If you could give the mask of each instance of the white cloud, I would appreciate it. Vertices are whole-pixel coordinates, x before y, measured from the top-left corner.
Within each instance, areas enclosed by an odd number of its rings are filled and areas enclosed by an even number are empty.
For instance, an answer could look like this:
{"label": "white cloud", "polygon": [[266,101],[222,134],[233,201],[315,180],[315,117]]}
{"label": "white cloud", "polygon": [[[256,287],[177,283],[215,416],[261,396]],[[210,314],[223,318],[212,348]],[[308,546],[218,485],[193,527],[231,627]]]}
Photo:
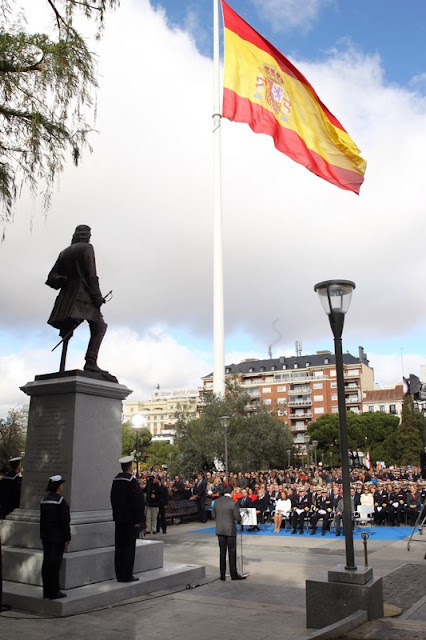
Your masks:
{"label": "white cloud", "polygon": [[250,0],[264,20],[269,20],[275,32],[284,32],[296,29],[306,32],[310,30],[318,18],[321,11],[335,1],[333,0],[303,0],[303,3],[299,0]]}
{"label": "white cloud", "polygon": [[[60,250],[68,244],[76,224],[91,224],[102,290],[114,289],[114,298],[103,310],[110,327],[107,337],[123,332],[144,349],[138,365],[131,363],[138,349],[109,349],[107,340],[100,363],[144,393],[166,367],[165,378],[181,386],[191,377],[211,372],[210,354],[189,358],[189,349],[173,341],[173,333],[181,329],[195,340],[209,340],[212,333],[212,61],[199,54],[190,35],[168,26],[163,12],[155,12],[147,1],[126,4],[110,17],[100,49],[100,89],[98,95],[98,136],[93,137],[94,155],[87,155],[79,169],[68,166],[46,221],[27,196],[19,202],[16,222],[8,229],[6,242],[0,245],[1,299],[0,327],[19,340],[37,332],[48,353],[57,333],[45,325],[56,295],[43,284]],[[345,329],[345,342],[364,345],[368,353],[383,351],[386,338],[408,339],[426,323],[426,297],[420,294],[424,263],[424,152],[426,145],[426,101],[411,90],[386,85],[380,60],[351,48],[333,53],[324,63],[294,62],[305,73],[324,102],[348,130],[368,161],[367,175],[359,197],[329,185],[276,151],[269,137],[253,134],[248,126],[223,121],[223,194],[226,332],[229,337],[241,329],[267,352],[267,345],[276,337],[270,326],[276,317],[281,318],[279,327],[286,345],[300,339],[308,344],[330,345],[330,329],[313,291],[314,283],[335,276],[354,280],[357,286]],[[46,356],[32,357],[30,345],[26,354],[2,362],[3,379],[18,385],[45,370]],[[153,348],[152,326],[165,326],[161,347]],[[8,406],[15,402],[14,390],[8,382],[2,393]],[[426,354],[424,340],[412,351]],[[396,366],[394,380],[400,377]]]}
{"label": "white cloud", "polygon": [[[156,385],[160,384],[161,388],[176,387],[184,388],[201,386],[201,376],[207,374],[211,369],[210,355],[195,351],[184,345],[180,344],[161,327],[153,327],[141,335],[127,328],[110,329],[106,334],[98,363],[117,377],[120,383],[128,386],[134,392],[128,399],[145,399],[150,397]],[[0,378],[2,382],[0,389],[0,417],[6,416],[8,410],[14,406],[29,403],[29,398],[18,388],[35,379],[35,374],[51,373],[57,370],[60,356],[59,349],[53,354],[48,349],[25,350],[15,353],[10,353],[0,357]],[[88,329],[84,324],[70,343],[70,349],[67,359],[67,370],[82,369],[84,364],[84,353],[87,345]]]}

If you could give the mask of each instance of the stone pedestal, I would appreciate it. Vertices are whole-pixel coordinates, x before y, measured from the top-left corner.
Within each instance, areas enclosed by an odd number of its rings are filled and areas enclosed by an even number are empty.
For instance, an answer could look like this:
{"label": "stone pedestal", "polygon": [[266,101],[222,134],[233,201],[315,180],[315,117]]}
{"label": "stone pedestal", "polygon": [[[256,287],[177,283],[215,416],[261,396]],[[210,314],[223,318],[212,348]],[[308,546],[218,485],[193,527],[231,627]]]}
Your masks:
{"label": "stone pedestal", "polygon": [[338,564],[326,574],[321,574],[306,581],[306,600],[307,628],[323,628],[347,617],[360,610],[366,610],[369,620],[380,618],[384,616],[383,603],[383,587],[381,578],[374,578],[372,569],[367,567],[359,567],[354,571],[347,571],[344,565]]}
{"label": "stone pedestal", "polygon": [[[121,452],[122,401],[132,392],[126,386],[106,381],[96,374],[89,374],[82,371],[71,371],[55,374],[37,376],[34,382],[28,383],[21,389],[31,397],[20,508],[3,521],[1,529],[3,549],[3,579],[35,585],[41,585],[40,571],[42,558],[42,547],[39,532],[39,502],[45,494],[48,478],[56,473],[65,477],[64,495],[70,507],[72,540],[65,553],[61,569],[61,588],[65,589],[114,578],[114,529],[110,501],[111,480],[120,469],[118,462]],[[162,544],[155,553],[151,552],[153,562],[146,564],[146,570],[162,567]],[[142,567],[142,559],[136,558],[136,565]]]}

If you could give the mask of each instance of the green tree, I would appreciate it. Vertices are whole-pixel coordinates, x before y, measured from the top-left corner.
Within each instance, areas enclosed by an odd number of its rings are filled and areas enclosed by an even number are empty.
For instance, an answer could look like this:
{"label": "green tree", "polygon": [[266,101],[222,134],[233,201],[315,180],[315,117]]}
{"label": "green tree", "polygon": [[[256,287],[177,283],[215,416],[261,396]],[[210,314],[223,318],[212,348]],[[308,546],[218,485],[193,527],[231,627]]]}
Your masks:
{"label": "green tree", "polygon": [[233,382],[229,387],[225,400],[209,394],[205,395],[202,416],[195,420],[189,420],[185,414],[179,414],[176,426],[176,453],[172,463],[172,469],[184,475],[192,474],[203,468],[212,468],[216,461],[224,465],[224,432],[220,422],[221,416],[228,415],[231,419],[227,434],[228,448],[228,463],[230,471],[249,470],[263,467],[284,466],[287,459],[286,449],[292,446],[292,436],[286,425],[263,409],[248,418],[245,408],[250,397]]}
{"label": "green tree", "polygon": [[145,465],[149,468],[154,467],[161,468],[163,464],[169,466],[171,460],[172,460],[175,448],[174,445],[165,442],[157,441],[153,441],[148,445],[146,452]]}
{"label": "green tree", "polygon": [[[135,429],[131,427],[130,420],[122,424],[122,456],[129,455],[134,451],[136,451],[136,440],[137,438]],[[148,445],[150,444],[152,436],[150,431],[147,427],[139,429],[138,441],[139,443],[139,451],[141,451],[141,459],[144,459]]]}
{"label": "green tree", "polygon": [[23,411],[18,409],[10,409],[6,419],[0,419],[0,468],[9,470],[8,460],[13,457],[19,456],[25,449],[25,444],[26,436],[25,431],[26,417]]}
{"label": "green tree", "polygon": [[[371,460],[383,460],[388,464],[394,464],[398,461],[397,432],[399,421],[398,417],[390,414],[379,412],[370,412],[359,414],[352,412],[346,412],[347,421],[349,453],[355,465],[358,461],[357,452],[369,450]],[[317,456],[324,454],[326,463],[329,464],[329,456],[331,452],[333,464],[340,464],[339,433],[339,423],[338,414],[325,414],[309,425],[308,432],[312,440],[318,440]]]}
{"label": "green tree", "polygon": [[88,145],[87,138],[92,128],[87,121],[88,114],[93,108],[93,93],[97,86],[94,54],[90,51],[84,38],[74,26],[76,13],[95,23],[96,36],[100,37],[107,9],[118,5],[119,0],[32,0],[33,4],[46,5],[52,14],[54,28],[51,34],[35,33],[28,27],[26,15],[16,0],[0,0],[0,221],[10,221],[21,184],[27,184],[35,195],[39,191],[41,182],[44,186],[43,198],[45,208],[49,206],[52,188],[57,175],[63,169],[66,152],[70,152],[74,163],[78,164],[83,148]]}
{"label": "green tree", "polygon": [[414,410],[414,401],[412,395],[404,395],[401,422],[397,431],[397,438],[399,454],[399,463],[402,465],[418,465],[420,453],[423,449],[423,440],[421,434],[421,417],[419,413]]}

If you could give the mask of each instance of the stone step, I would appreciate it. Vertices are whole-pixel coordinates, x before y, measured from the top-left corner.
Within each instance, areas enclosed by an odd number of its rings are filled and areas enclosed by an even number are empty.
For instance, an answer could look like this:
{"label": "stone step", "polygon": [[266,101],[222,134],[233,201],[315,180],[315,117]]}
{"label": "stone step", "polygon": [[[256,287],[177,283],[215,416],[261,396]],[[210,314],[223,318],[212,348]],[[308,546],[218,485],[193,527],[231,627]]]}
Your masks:
{"label": "stone step", "polygon": [[83,613],[91,610],[109,606],[153,592],[193,583],[205,577],[205,567],[197,565],[173,563],[164,563],[164,567],[143,573],[135,574],[139,581],[130,583],[119,583],[115,580],[109,580],[67,590],[67,597],[62,599],[54,600],[43,599],[41,587],[7,581],[3,581],[3,603],[10,605],[13,609],[17,609],[48,616],[61,617]]}

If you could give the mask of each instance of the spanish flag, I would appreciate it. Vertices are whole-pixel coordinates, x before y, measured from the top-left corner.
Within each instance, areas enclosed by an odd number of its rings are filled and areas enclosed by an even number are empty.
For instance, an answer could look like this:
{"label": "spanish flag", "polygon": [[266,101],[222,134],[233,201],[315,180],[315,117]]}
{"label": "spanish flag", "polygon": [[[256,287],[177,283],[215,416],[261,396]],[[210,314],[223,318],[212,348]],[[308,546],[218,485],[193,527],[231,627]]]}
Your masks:
{"label": "spanish flag", "polygon": [[321,101],[313,88],[302,74],[280,52],[249,25],[222,0],[225,32],[225,60],[223,106],[222,115],[232,121],[247,123],[254,132],[272,136],[276,148],[320,177],[343,189],[359,193],[367,164],[360,155],[360,151],[341,124]]}

